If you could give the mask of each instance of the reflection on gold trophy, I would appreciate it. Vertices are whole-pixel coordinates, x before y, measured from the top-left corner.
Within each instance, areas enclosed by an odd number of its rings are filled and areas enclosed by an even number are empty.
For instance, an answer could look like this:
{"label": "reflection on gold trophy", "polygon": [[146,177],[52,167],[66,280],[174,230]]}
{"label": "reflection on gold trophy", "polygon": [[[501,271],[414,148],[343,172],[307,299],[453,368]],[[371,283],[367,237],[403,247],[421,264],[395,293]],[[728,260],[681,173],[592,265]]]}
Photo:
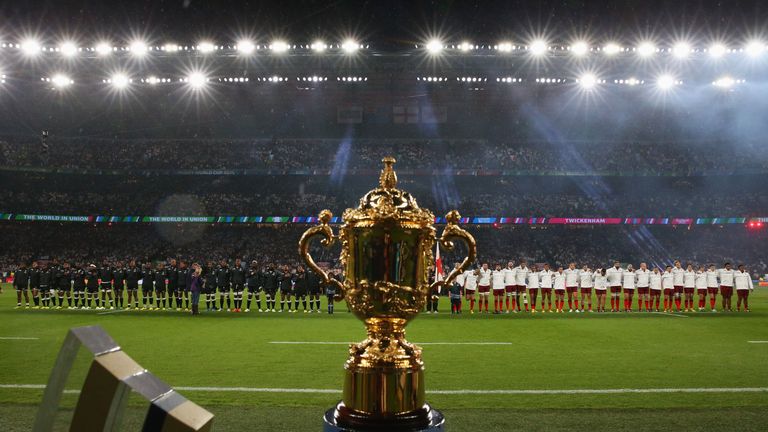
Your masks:
{"label": "reflection on gold trophy", "polygon": [[[421,348],[405,340],[405,327],[423,308],[431,289],[439,284],[447,285],[475,260],[476,246],[473,236],[458,226],[460,215],[455,209],[446,215],[447,224],[440,238],[436,239],[433,214],[429,210],[420,208],[414,198],[407,192],[397,189],[397,178],[393,168],[395,158],[385,157],[379,187],[368,192],[360,201],[358,208],[346,210],[343,215],[343,224],[337,237],[329,225],[333,214],[326,209],[319,214],[320,224],[307,230],[299,240],[299,252],[309,267],[320,275],[326,284],[336,284],[337,300],[345,299],[356,316],[365,322],[367,337],[363,342],[350,345],[349,357],[345,364],[343,400],[325,415],[325,431],[354,430],[441,430],[444,422],[443,416],[425,402],[424,366],[421,356]],[[434,262],[432,251],[437,240],[444,250],[452,250],[456,239],[466,242],[468,254],[458,268],[451,271],[444,281],[437,281],[430,285],[428,269]],[[341,242],[341,261],[344,268],[344,282],[334,279],[316,265],[309,253],[310,239],[321,236],[321,244],[327,248],[337,241]]]}

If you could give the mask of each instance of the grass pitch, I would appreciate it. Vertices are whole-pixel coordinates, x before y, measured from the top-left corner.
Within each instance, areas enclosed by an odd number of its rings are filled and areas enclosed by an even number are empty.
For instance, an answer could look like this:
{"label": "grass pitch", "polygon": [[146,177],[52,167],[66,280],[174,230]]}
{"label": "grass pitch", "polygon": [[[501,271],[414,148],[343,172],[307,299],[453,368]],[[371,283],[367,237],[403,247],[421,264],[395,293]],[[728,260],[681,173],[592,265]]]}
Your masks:
{"label": "grass pitch", "polygon": [[[423,343],[429,402],[446,414],[448,430],[664,430],[763,430],[768,409],[768,343],[748,343],[768,340],[768,290],[758,288],[750,297],[751,313],[625,314],[451,315],[447,313],[420,316],[408,328],[408,340]],[[119,312],[52,310],[15,310],[15,292],[8,285],[0,298],[0,427],[4,430],[29,430],[43,390],[14,386],[45,383],[68,328],[96,324],[103,326],[130,356],[174,387],[183,387],[182,394],[216,414],[216,430],[320,430],[322,413],[340,399],[340,393],[313,391],[340,389],[347,347],[337,344],[286,344],[273,342],[345,342],[363,340],[363,325],[337,303],[335,315],[295,313],[208,313],[196,318],[177,312]],[[128,431],[137,429],[143,414],[139,401],[134,401],[124,421]],[[69,389],[81,385],[88,359],[84,356],[71,376]],[[64,428],[77,394],[64,395],[60,425]],[[279,392],[275,389],[305,389],[309,392]],[[457,344],[470,342],[497,343],[485,345]],[[441,300],[442,309],[447,312],[448,300]]]}

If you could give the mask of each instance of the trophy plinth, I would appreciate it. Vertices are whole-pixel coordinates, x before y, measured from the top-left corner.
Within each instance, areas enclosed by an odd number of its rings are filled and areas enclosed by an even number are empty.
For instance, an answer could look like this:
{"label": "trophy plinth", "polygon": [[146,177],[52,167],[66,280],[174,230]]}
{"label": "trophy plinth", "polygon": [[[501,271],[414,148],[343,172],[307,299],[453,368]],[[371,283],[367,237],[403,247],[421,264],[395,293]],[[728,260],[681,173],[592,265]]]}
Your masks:
{"label": "trophy plinth", "polygon": [[[354,314],[365,323],[367,338],[362,342],[350,345],[348,359],[345,364],[343,399],[335,408],[328,411],[325,417],[326,430],[363,431],[394,430],[409,431],[440,430],[444,422],[444,417],[425,402],[424,366],[421,356],[421,348],[405,340],[405,327],[424,307],[429,292],[438,285],[448,284],[475,260],[476,249],[474,237],[458,226],[460,215],[454,210],[445,215],[447,224],[440,238],[436,238],[433,213],[420,207],[408,192],[397,189],[397,177],[393,169],[394,158],[383,158],[384,168],[381,173],[379,187],[370,191],[361,199],[358,207],[344,211],[339,236],[334,235],[329,223],[332,218],[331,211],[323,210],[319,216],[320,224],[307,230],[299,241],[299,252],[310,268],[320,274],[326,284],[334,284],[337,289],[336,300],[344,299]],[[457,269],[452,270],[444,280],[429,284],[429,267],[434,264],[432,250],[437,240],[443,249],[452,250],[456,239],[467,243],[468,255]],[[344,269],[344,282],[331,278],[317,265],[309,254],[309,241],[316,236],[322,237],[321,244],[327,248],[339,240],[342,248],[340,259]]]}

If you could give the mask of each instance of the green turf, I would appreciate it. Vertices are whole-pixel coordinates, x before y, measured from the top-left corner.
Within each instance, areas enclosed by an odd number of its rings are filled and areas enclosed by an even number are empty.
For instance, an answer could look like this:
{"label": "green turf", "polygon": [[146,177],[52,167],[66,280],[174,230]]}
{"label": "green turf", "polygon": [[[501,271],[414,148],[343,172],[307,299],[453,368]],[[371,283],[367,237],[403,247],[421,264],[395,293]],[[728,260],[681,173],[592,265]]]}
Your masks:
{"label": "green turf", "polygon": [[[751,297],[752,313],[690,313],[684,317],[660,314],[609,314],[465,315],[454,317],[447,313],[420,316],[408,329],[409,340],[416,342],[511,342],[511,345],[424,345],[428,390],[486,390],[753,387],[768,387],[768,344],[748,344],[747,340],[768,340],[768,290],[758,288]],[[339,345],[275,345],[269,341],[350,341],[363,339],[363,326],[338,303],[336,314],[204,314],[196,319],[176,312],[126,312],[98,315],[96,311],[14,310],[15,294],[7,285],[0,299],[0,337],[36,337],[40,340],[0,340],[0,384],[44,384],[68,327],[101,324],[134,359],[173,386],[340,389],[346,347]],[[428,395],[429,401],[447,414],[450,430],[505,430],[512,428],[547,430],[571,429],[656,430],[673,427],[687,429],[757,429],[768,413],[768,392],[736,392],[732,393],[688,393],[501,395]],[[335,403],[341,394],[318,394],[182,391],[187,397],[214,412],[221,431],[246,427],[252,430],[317,430],[321,412]],[[29,429],[22,419],[29,417],[43,390],[0,388],[0,424]],[[68,387],[77,388],[88,360],[83,355]],[[65,395],[64,406],[73,407],[77,395]]]}

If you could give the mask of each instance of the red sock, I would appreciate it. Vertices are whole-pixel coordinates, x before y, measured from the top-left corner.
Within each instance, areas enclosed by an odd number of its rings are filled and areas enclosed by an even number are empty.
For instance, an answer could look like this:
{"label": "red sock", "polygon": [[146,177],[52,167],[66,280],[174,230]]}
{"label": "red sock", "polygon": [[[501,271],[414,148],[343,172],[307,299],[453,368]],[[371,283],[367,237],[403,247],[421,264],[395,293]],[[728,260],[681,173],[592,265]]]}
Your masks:
{"label": "red sock", "polygon": [[574,300],[575,304],[575,308],[578,309],[579,307],[579,303],[578,299],[576,299]]}
{"label": "red sock", "polygon": [[[639,298],[638,301],[638,311],[642,311],[643,306],[643,302],[642,298]],[[647,308],[647,301],[646,303],[646,310]]]}
{"label": "red sock", "polygon": [[511,301],[512,309],[512,310],[516,310],[517,305],[516,304],[517,302],[515,297],[512,297]]}
{"label": "red sock", "polygon": [[569,309],[572,309],[573,307],[572,299],[570,296],[568,299]]}
{"label": "red sock", "polygon": [[506,297],[506,309],[509,310],[510,306],[510,298],[508,297]]}
{"label": "red sock", "polygon": [[675,305],[677,310],[679,311],[681,306],[681,301],[679,297],[676,297],[675,300]]}
{"label": "red sock", "polygon": [[715,308],[716,300],[715,296],[714,295],[710,297],[710,308],[713,309]]}
{"label": "red sock", "polygon": [[473,311],[474,309],[475,301],[474,297],[473,299],[470,299],[470,311]]}
{"label": "red sock", "polygon": [[488,312],[489,304],[489,303],[488,299],[486,299],[484,304],[485,306],[485,312]]}
{"label": "red sock", "polygon": [[651,306],[651,302],[650,300],[646,300],[645,303],[645,310],[648,311],[650,310]]}

